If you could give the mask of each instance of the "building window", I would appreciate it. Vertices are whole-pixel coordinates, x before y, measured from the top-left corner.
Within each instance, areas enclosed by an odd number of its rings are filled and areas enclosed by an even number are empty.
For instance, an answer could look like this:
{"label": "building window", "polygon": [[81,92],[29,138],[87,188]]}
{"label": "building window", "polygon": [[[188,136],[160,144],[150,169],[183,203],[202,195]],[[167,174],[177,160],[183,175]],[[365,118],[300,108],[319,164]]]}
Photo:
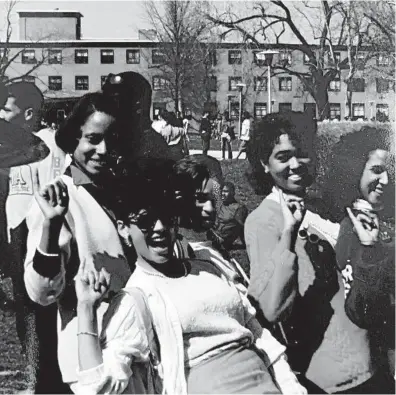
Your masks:
{"label": "building window", "polygon": [[[336,65],[340,63],[341,57],[341,53],[339,52],[333,52],[333,56],[331,52],[329,53],[328,54],[328,61],[330,64],[334,64]],[[333,61],[333,57],[334,55],[334,59]]]}
{"label": "building window", "polygon": [[161,64],[165,63],[165,56],[161,51],[157,49],[153,49],[152,52],[152,64]]}
{"label": "building window", "polygon": [[292,103],[289,103],[285,102],[283,103],[279,103],[279,112],[293,111],[292,110]]}
{"label": "building window", "polygon": [[127,49],[126,52],[126,63],[129,64],[139,64],[140,62],[140,50],[138,49]]}
{"label": "building window", "polygon": [[88,49],[76,49],[75,52],[75,63],[78,64],[88,64]]}
{"label": "building window", "polygon": [[292,89],[292,78],[290,77],[280,77],[279,80],[279,91],[291,91]]}
{"label": "building window", "polygon": [[217,64],[217,55],[216,50],[210,50],[208,56],[208,63],[213,66],[216,66]]}
{"label": "building window", "polygon": [[88,90],[89,88],[89,77],[87,76],[76,76],[75,79],[75,90]]}
{"label": "building window", "polygon": [[214,92],[217,91],[217,77],[215,76],[211,76],[209,80],[209,83],[210,91]]}
{"label": "building window", "polygon": [[22,63],[25,64],[36,64],[37,62],[37,60],[35,54],[35,50],[30,50],[30,49],[28,50],[24,50],[22,53]]}
{"label": "building window", "polygon": [[62,77],[60,76],[49,76],[48,79],[48,84],[49,90],[55,91],[59,91],[62,90]]}
{"label": "building window", "polygon": [[391,59],[389,55],[385,54],[381,54],[377,55],[377,66],[389,66],[391,63]]}
{"label": "building window", "polygon": [[388,104],[377,104],[376,107],[376,119],[379,120],[385,119],[389,120],[389,108]]}
{"label": "building window", "polygon": [[340,103],[330,103],[330,119],[336,119],[341,120],[341,107]]}
{"label": "building window", "polygon": [[365,116],[365,108],[364,103],[353,103],[352,106],[352,113],[353,119],[362,118],[366,117]]}
{"label": "building window", "polygon": [[7,58],[6,54],[6,50],[4,48],[0,48],[0,59],[5,58]]}
{"label": "building window", "polygon": [[364,53],[358,53],[356,59],[356,66],[358,70],[363,70],[365,66],[366,58],[366,57]]}
{"label": "building window", "polygon": [[254,80],[254,90],[257,91],[267,91],[267,78],[265,77],[255,77]]}
{"label": "building window", "polygon": [[281,51],[279,54],[279,63],[284,66],[289,65],[291,65],[292,61],[292,55],[291,51]]}
{"label": "building window", "polygon": [[379,93],[387,93],[392,90],[394,90],[394,81],[389,79],[381,78],[376,78],[376,91]]}
{"label": "building window", "polygon": [[104,64],[114,64],[114,50],[109,50],[105,49],[107,50],[101,50],[101,63]]}
{"label": "building window", "polygon": [[237,84],[243,83],[242,82],[242,78],[240,77],[229,77],[229,91],[233,91],[238,90]]}
{"label": "building window", "polygon": [[265,60],[261,60],[258,58],[258,54],[263,51],[254,51],[253,54],[253,59],[254,63],[260,66],[264,65]]}
{"label": "building window", "polygon": [[62,64],[62,50],[49,49],[48,52],[48,63],[51,64]]}
{"label": "building window", "polygon": [[348,91],[355,92],[364,92],[365,90],[365,79],[363,78],[353,78],[348,85]]}
{"label": "building window", "polygon": [[334,80],[330,81],[329,87],[329,91],[337,92],[341,91],[341,81],[340,77],[336,77]]}
{"label": "building window", "polygon": [[257,118],[263,118],[267,113],[267,103],[254,103],[254,117]]}
{"label": "building window", "polygon": [[152,109],[153,107],[153,116],[156,120],[158,116],[160,110],[166,110],[166,106],[167,107],[165,102],[153,102]]}
{"label": "building window", "polygon": [[232,101],[230,104],[230,111],[231,111],[230,115],[230,119],[234,120],[239,119],[239,102],[235,101]]}
{"label": "building window", "polygon": [[154,76],[152,80],[153,91],[154,90],[156,91],[163,90],[169,86],[169,82],[165,79],[163,78],[158,76]]}
{"label": "building window", "polygon": [[228,63],[231,64],[241,64],[242,62],[242,54],[241,50],[229,50],[228,53]]}

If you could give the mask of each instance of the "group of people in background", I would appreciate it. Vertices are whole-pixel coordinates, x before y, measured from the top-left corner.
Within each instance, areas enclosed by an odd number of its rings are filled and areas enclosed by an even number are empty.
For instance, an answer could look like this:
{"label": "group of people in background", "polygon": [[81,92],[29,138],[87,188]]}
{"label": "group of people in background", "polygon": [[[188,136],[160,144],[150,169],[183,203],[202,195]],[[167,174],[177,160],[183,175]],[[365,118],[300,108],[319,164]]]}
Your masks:
{"label": "group of people in background", "polygon": [[[161,110],[154,122],[150,118],[151,86],[139,73],[126,72],[108,76],[102,90],[84,95],[56,131],[38,128],[43,97],[35,85],[19,82],[4,89],[0,123],[0,269],[13,280],[18,332],[31,369],[30,388],[31,393],[265,393],[272,394],[341,393],[395,393],[394,171],[394,130],[366,127],[342,137],[329,154],[322,199],[309,195],[309,188],[315,180],[317,121],[300,112],[271,113],[252,126],[249,113],[244,113],[238,157],[245,151],[257,184],[266,197],[252,213],[235,199],[235,185],[223,179],[220,163],[208,155],[212,126],[205,111],[200,127],[203,155],[188,155],[189,119]],[[236,137],[229,119],[224,115],[217,123],[223,153],[232,157],[230,142]],[[251,264],[248,276],[228,252],[238,237],[245,246]],[[1,149],[4,145],[11,149],[11,156]]]}

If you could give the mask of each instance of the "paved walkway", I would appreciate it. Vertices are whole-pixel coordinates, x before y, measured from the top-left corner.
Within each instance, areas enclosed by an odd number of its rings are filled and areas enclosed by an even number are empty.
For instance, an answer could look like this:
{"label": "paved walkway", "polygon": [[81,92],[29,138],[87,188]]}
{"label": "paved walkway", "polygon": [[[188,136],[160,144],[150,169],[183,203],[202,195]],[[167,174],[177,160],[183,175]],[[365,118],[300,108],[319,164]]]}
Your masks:
{"label": "paved walkway", "polygon": [[[208,155],[220,160],[222,159],[222,151],[220,150],[209,150],[208,153]],[[190,154],[202,154],[202,150],[191,149],[189,150]],[[238,153],[238,151],[233,151],[233,158],[235,159]],[[239,159],[244,159],[246,158],[246,154],[244,152],[240,157]],[[228,154],[226,151],[226,159],[228,158]]]}

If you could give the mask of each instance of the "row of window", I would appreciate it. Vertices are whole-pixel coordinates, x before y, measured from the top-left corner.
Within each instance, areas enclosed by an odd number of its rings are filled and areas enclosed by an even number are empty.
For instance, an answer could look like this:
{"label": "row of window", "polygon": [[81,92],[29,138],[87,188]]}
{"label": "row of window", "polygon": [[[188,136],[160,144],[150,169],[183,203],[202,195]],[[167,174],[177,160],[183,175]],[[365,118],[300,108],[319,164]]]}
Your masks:
{"label": "row of window", "polygon": [[[395,89],[395,81],[386,79],[376,78],[376,88],[378,93],[385,93]],[[162,77],[158,76],[154,76],[152,79],[152,87],[155,92],[169,88],[169,81]],[[75,90],[89,90],[89,76],[75,76]],[[50,90],[62,90],[62,76],[48,76],[48,86]],[[292,91],[292,77],[279,77],[279,91]],[[267,91],[267,78],[263,77],[255,77],[254,82],[254,91]],[[242,79],[239,77],[229,77],[229,91],[234,91],[238,89],[237,84],[242,83]],[[363,82],[359,81],[351,86],[352,92],[364,92],[364,79]],[[329,91],[340,91],[341,87],[341,80],[335,80],[330,83]],[[217,91],[217,76],[211,76],[209,82],[210,91]],[[101,77],[101,86],[105,82],[106,77],[105,75]],[[31,78],[31,82],[35,82],[35,77],[29,76]]]}
{"label": "row of window", "polygon": [[[126,49],[126,64],[140,64],[140,49]],[[62,64],[62,50],[58,49],[48,49],[48,64]],[[87,64],[89,61],[89,49],[75,49],[75,63],[80,64]],[[32,49],[27,49],[22,52],[22,63],[27,64],[33,64],[37,63],[36,50]],[[100,52],[100,60],[102,64],[114,64],[114,49],[102,49]],[[228,50],[228,64],[242,64],[242,50]],[[284,65],[292,65],[292,51],[280,51],[278,55],[278,63]],[[166,62],[166,57],[159,49],[153,49],[151,55],[152,64],[162,64]],[[392,62],[391,56],[386,54],[378,54],[376,58],[377,66],[390,66]],[[341,52],[333,52],[328,55],[328,62],[338,64],[341,60]],[[358,69],[363,69],[366,59],[366,54],[361,53],[357,55],[356,64]],[[207,63],[213,65],[217,65],[217,58],[215,49],[208,52]],[[254,62],[257,64],[262,64],[257,55],[261,51],[253,51]],[[309,56],[304,53],[303,59],[303,63],[307,65],[311,63]],[[0,49],[0,57],[4,57],[4,49]]]}
{"label": "row of window", "polygon": [[[359,118],[365,118],[366,116],[364,103],[352,103],[352,117],[356,119]],[[254,105],[254,118],[260,118],[264,117],[267,113],[267,103],[256,102]],[[330,103],[330,119],[336,119],[341,120],[341,103]],[[230,102],[230,114],[232,119],[238,119],[239,113],[239,102]],[[389,118],[389,106],[386,104],[376,104],[376,114],[380,113]],[[304,103],[304,113],[312,113],[314,117],[316,113],[316,103]],[[278,112],[288,111],[292,111],[292,103],[288,102],[280,102],[278,105]]]}

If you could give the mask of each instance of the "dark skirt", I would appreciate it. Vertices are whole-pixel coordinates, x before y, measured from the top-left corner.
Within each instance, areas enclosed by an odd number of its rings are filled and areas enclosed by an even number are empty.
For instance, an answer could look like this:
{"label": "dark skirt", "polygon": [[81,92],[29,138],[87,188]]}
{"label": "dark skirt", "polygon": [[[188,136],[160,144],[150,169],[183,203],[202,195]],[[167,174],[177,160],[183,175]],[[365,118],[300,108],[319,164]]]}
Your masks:
{"label": "dark skirt", "polygon": [[231,350],[227,350],[213,357],[190,369],[186,369],[186,376],[188,393],[197,393],[206,394],[215,393],[219,394],[223,393],[232,394],[279,394],[281,393],[274,382],[262,359],[254,348],[239,347]]}

